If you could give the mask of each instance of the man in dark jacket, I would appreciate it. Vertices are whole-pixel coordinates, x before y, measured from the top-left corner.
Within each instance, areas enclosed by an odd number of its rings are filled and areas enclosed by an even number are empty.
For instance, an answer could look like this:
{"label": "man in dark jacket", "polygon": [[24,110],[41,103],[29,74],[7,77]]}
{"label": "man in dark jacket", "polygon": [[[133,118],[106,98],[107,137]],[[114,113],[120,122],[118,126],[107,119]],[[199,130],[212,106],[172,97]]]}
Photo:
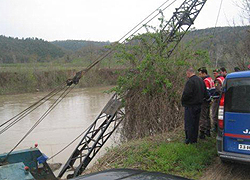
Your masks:
{"label": "man in dark jacket", "polygon": [[199,128],[199,121],[201,109],[201,106],[204,100],[204,98],[209,98],[205,85],[202,79],[196,76],[194,71],[193,68],[189,68],[186,72],[187,77],[189,78],[185,85],[184,91],[183,92],[181,102],[182,100],[182,104],[185,108],[185,119],[184,117],[185,123],[185,133],[186,137],[185,142],[187,144],[197,143],[197,140]]}

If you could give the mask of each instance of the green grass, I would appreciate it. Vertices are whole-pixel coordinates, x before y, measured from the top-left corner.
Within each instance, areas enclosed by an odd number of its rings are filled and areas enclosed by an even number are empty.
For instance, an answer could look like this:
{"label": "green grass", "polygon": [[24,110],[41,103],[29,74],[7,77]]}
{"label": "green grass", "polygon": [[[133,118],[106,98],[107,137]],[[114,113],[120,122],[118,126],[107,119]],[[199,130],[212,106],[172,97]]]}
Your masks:
{"label": "green grass", "polygon": [[202,171],[211,163],[211,158],[216,154],[214,151],[215,147],[211,147],[207,144],[214,145],[214,143],[210,143],[210,140],[205,143],[203,142],[196,145],[186,145],[182,143],[178,142],[165,144],[161,144],[159,147],[155,147],[155,149],[150,152],[148,157],[153,163],[148,169],[151,171],[155,171],[155,170],[169,173],[173,172],[174,174],[178,174],[189,177],[195,176],[199,176]]}
{"label": "green grass", "polygon": [[[66,86],[66,80],[74,77],[75,73],[85,68],[83,67],[72,67],[67,64],[67,67],[64,63],[64,65],[45,63],[37,63],[35,64],[29,63],[25,64],[2,64],[0,68],[0,95],[9,94],[24,93],[28,93],[40,91],[49,91],[59,86],[64,82]],[[100,69],[94,69],[88,72],[80,81],[77,87],[89,87],[98,86],[115,85],[116,81],[118,75],[114,71],[116,70],[110,69],[104,69],[98,68]]]}
{"label": "green grass", "polygon": [[150,171],[154,171],[177,175],[185,177],[194,179],[198,179],[204,173],[206,168],[211,164],[217,155],[216,150],[216,143],[215,138],[208,138],[193,145],[187,145],[183,143],[183,135],[175,137],[173,133],[170,141],[168,141],[167,138],[160,136],[162,138],[156,137],[151,137],[127,143],[117,147],[109,149],[106,155],[97,162],[99,162],[96,166],[97,169],[110,168],[133,168],[145,170]]}
{"label": "green grass", "polygon": [[[91,60],[90,59],[80,58],[75,58],[69,63],[67,63],[63,61],[57,60],[56,60],[52,62],[48,62],[24,63],[9,63],[1,64],[0,67],[0,72],[25,72],[28,70],[38,71],[36,70],[42,71],[67,70],[71,70],[73,69],[77,71],[83,70],[96,60],[95,58]],[[106,58],[101,61],[97,66],[96,64],[96,68],[112,68],[114,69],[119,68],[117,69],[128,67],[123,65],[116,59],[110,59]]]}
{"label": "green grass", "polygon": [[0,73],[3,72],[13,73],[12,72],[20,73],[28,71],[40,71],[47,72],[51,71],[68,70],[77,69],[81,70],[82,67],[78,65],[79,66],[71,66],[66,64],[50,63],[19,63],[15,64],[1,64],[0,69]]}

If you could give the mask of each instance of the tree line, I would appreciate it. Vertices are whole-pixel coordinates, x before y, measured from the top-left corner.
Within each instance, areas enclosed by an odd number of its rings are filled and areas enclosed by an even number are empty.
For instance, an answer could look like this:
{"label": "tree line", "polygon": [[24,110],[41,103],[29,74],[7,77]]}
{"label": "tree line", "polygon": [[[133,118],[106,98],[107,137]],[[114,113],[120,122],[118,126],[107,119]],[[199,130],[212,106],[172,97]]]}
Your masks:
{"label": "tree line", "polygon": [[40,62],[47,62],[51,61],[56,58],[62,57],[66,54],[65,53],[61,48],[41,39],[35,38],[30,38],[22,39],[14,38],[10,37],[0,36],[0,63],[19,63]]}
{"label": "tree line", "polygon": [[249,49],[250,45],[250,26],[239,26],[237,27],[223,27],[211,28],[200,30],[194,30],[190,32],[186,37],[185,35],[183,42],[186,43],[191,41],[197,43],[192,47],[195,49],[199,49],[208,50],[212,65],[215,67],[227,67],[232,68],[237,66],[244,70],[250,62],[250,53]]}
{"label": "tree line", "polygon": [[[105,52],[107,48],[107,45],[111,44],[109,41],[105,42],[78,40],[55,41],[51,42],[36,38],[31,38],[21,39],[10,37],[0,36],[0,63],[14,63],[47,62],[52,62],[57,61],[69,63],[77,60],[82,63],[90,63]],[[248,50],[250,46],[249,42],[249,26],[242,26],[240,27],[223,27],[211,28],[200,30],[192,30],[183,38],[182,44],[188,43],[192,42],[193,46],[192,48],[196,50],[200,49],[208,51],[213,66],[225,66],[229,64],[232,66],[239,66],[243,68],[247,64],[250,59],[250,53]]]}

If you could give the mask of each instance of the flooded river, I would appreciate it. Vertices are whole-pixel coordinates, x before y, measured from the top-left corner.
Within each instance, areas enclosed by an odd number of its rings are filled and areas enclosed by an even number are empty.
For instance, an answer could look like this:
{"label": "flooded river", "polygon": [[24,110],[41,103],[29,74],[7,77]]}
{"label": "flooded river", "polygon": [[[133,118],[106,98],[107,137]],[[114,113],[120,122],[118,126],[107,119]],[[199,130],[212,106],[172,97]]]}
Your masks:
{"label": "flooded river", "polygon": [[[25,140],[19,145],[17,149],[23,149],[31,147],[36,143],[38,143],[38,148],[49,157],[56,153],[63,148],[89,126],[93,122],[112,95],[104,93],[104,91],[109,89],[112,87],[96,87],[92,88],[78,89],[74,90],[64,99],[58,105]],[[0,153],[9,152],[26,133],[48,108],[51,104],[51,102],[46,103],[7,131],[0,135]],[[0,124],[11,118],[37,101],[48,94],[46,93],[32,93],[34,94],[6,95],[0,96]],[[49,161],[52,163],[65,163],[80,140],[78,140],[66,150],[51,160]],[[114,137],[109,139],[106,146],[110,146],[116,143]],[[102,147],[101,154],[105,151]]]}

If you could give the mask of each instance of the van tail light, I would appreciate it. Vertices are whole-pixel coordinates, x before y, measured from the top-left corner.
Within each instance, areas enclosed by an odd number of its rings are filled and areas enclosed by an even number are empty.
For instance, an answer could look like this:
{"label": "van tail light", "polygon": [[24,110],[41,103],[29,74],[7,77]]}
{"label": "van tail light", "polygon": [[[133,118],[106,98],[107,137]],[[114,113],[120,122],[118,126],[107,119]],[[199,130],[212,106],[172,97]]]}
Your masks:
{"label": "van tail light", "polygon": [[225,95],[223,92],[222,95],[220,99],[219,105],[218,116],[218,125],[220,129],[223,129],[224,127],[224,105]]}

